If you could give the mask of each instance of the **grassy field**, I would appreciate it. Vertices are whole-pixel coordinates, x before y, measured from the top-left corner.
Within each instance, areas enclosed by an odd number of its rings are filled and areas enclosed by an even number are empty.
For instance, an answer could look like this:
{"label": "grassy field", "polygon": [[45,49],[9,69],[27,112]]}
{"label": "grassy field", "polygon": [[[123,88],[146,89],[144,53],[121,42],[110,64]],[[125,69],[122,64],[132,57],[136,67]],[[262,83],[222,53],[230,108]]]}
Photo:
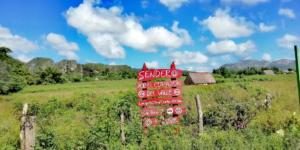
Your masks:
{"label": "grassy field", "polygon": [[[188,108],[188,114],[183,120],[181,125],[170,126],[154,128],[149,129],[147,134],[142,134],[142,127],[138,112],[139,108],[136,106],[135,89],[136,80],[95,81],[91,82],[73,83],[50,85],[29,86],[20,92],[6,96],[0,96],[0,149],[15,149],[20,146],[18,141],[19,127],[19,121],[22,104],[26,102],[31,106],[31,112],[37,116],[37,149],[118,149],[122,148],[129,149],[223,149],[300,149],[300,127],[299,106],[295,74],[288,75],[264,76],[250,76],[239,80],[227,79],[220,83],[206,86],[202,85],[183,86],[184,105]],[[217,118],[213,116],[212,119],[232,118],[236,117],[235,109],[239,106],[254,114],[245,129],[238,130],[231,127],[225,128],[219,125],[213,126],[207,123],[204,127],[206,131],[200,136],[194,134],[197,128],[195,123],[197,118],[194,97],[196,94],[200,95],[204,111],[204,115],[209,116],[212,112],[216,112],[221,117]],[[125,109],[128,113],[126,116],[126,145],[122,145],[119,138],[119,111]],[[260,105],[264,100],[267,93],[270,93],[273,97],[271,108],[268,110],[260,109]],[[179,133],[174,134],[175,128],[180,129]],[[283,130],[284,134],[280,134]]]}

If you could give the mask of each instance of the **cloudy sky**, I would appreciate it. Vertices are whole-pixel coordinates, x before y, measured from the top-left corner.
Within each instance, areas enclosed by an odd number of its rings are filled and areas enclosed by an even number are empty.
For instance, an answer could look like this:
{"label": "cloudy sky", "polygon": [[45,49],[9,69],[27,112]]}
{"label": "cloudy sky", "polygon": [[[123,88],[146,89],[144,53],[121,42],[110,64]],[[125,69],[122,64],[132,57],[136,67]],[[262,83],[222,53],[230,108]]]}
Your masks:
{"label": "cloudy sky", "polygon": [[23,0],[0,0],[0,45],[12,48],[14,57],[26,62],[35,57],[49,57],[57,61],[64,59],[74,59],[81,63],[125,64],[139,68],[145,62],[151,67],[168,67],[171,62],[175,61],[179,68],[197,71],[208,71],[225,63],[232,63],[240,60],[253,59],[270,61],[285,58],[294,59],[293,44],[300,44],[300,28],[299,13],[300,5],[299,0],[140,0]]}

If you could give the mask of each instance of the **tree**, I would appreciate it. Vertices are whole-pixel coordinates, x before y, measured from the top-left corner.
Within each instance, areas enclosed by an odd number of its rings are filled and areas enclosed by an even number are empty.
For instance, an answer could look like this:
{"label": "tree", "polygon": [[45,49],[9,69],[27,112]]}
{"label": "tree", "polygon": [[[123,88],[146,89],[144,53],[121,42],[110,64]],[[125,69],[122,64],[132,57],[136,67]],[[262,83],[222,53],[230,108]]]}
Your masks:
{"label": "tree", "polygon": [[279,69],[280,68],[273,66],[275,67],[270,68],[274,71],[275,74],[279,74],[283,72]]}
{"label": "tree", "polygon": [[25,65],[21,62],[15,59],[7,54],[12,52],[9,48],[5,47],[0,47],[0,94],[8,94],[14,92],[20,91],[26,84],[26,79],[29,75],[30,77],[28,70]]}
{"label": "tree", "polygon": [[0,47],[0,59],[2,59],[8,57],[8,53],[11,53],[12,52],[9,48],[5,47]]}
{"label": "tree", "polygon": [[55,83],[62,83],[64,82],[64,78],[62,77],[62,73],[58,71],[58,69],[51,67],[49,67],[44,70],[41,71],[37,74],[39,74],[39,78],[40,78],[38,82],[38,84],[42,84]]}

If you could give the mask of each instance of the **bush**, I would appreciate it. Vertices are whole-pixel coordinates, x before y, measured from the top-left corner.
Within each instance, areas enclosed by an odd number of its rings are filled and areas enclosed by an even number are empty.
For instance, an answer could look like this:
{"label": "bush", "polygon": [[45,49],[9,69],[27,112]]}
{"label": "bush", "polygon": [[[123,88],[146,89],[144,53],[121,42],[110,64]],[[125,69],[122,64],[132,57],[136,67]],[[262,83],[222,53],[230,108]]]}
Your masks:
{"label": "bush", "polygon": [[28,70],[23,63],[9,56],[8,53],[12,51],[8,48],[2,47],[0,47],[0,94],[7,94],[20,91],[26,84],[26,78],[30,75],[28,71]]}
{"label": "bush", "polygon": [[5,95],[10,93],[17,92],[23,89],[26,85],[25,81],[24,80],[24,79],[16,77],[10,77],[12,78],[8,81],[6,81],[0,80],[0,94],[5,94]]}
{"label": "bush", "polygon": [[63,83],[67,80],[64,78],[63,79],[62,73],[59,72],[58,69],[51,67],[49,67],[44,70],[42,70],[36,74],[40,75],[39,76],[39,80],[38,78],[37,84],[52,84],[59,83]]}
{"label": "bush", "polygon": [[55,136],[53,132],[49,129],[43,129],[39,131],[36,137],[37,143],[35,149],[39,150],[46,149],[57,149],[57,148],[54,141]]}
{"label": "bush", "polygon": [[219,104],[214,107],[212,107],[208,108],[208,110],[204,112],[204,125],[212,127],[217,127],[224,130],[231,129],[232,127],[236,129],[244,129],[253,117],[255,113],[256,109],[254,104],[244,103],[240,103],[238,102],[232,97],[227,93],[223,91],[221,91],[215,94],[219,96],[214,100]]}

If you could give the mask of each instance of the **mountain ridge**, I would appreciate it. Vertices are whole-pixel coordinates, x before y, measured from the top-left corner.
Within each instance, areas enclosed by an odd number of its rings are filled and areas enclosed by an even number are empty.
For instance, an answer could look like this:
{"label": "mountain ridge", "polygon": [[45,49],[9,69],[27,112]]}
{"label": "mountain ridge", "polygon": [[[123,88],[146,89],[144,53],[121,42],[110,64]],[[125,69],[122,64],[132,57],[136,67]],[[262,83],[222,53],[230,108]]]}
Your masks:
{"label": "mountain ridge", "polygon": [[229,64],[225,64],[220,67],[224,67],[230,69],[238,70],[248,68],[248,67],[263,68],[263,67],[268,68],[276,67],[282,70],[294,69],[296,68],[295,64],[295,60],[285,59],[281,59],[273,61],[272,61],[256,60],[242,60],[238,62]]}

